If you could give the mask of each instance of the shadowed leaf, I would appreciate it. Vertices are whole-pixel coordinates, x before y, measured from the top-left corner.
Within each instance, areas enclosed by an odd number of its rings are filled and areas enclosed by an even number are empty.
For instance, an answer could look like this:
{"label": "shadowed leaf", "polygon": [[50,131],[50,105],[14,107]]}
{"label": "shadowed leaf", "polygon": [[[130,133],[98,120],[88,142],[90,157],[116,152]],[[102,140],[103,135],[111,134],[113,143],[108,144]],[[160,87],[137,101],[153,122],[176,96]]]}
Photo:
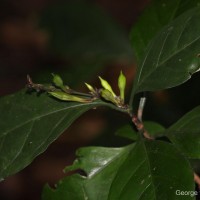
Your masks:
{"label": "shadowed leaf", "polygon": [[3,120],[0,120],[0,179],[2,179],[21,170],[33,161],[33,159],[46,150],[49,145],[75,120],[82,114],[92,108],[101,105],[109,105],[102,102],[83,103],[71,102],[64,102],[58,101],[45,95],[36,96],[36,95],[25,94],[24,90],[15,94],[0,98],[0,118]]}
{"label": "shadowed leaf", "polygon": [[72,166],[67,169],[70,170],[81,169],[88,175],[85,176],[77,174],[67,177],[60,181],[54,190],[47,186],[44,188],[42,200],[83,200],[87,199],[91,200],[95,200],[99,199],[104,200],[113,200],[117,199],[124,200],[132,199],[145,200],[165,199],[188,200],[194,199],[194,197],[188,196],[180,196],[176,195],[176,190],[190,191],[194,191],[193,173],[189,164],[185,159],[171,144],[157,141],[147,141],[142,139],[135,143],[124,147],[116,148],[91,147],[79,149],[77,153],[78,158],[77,158]]}
{"label": "shadowed leaf", "polygon": [[149,43],[156,34],[166,25],[175,19],[175,18],[183,13],[188,10],[199,5],[200,4],[200,0],[152,0],[150,4],[144,11],[139,18],[136,24],[134,24],[130,34],[131,41],[137,60],[139,60],[140,61]]}
{"label": "shadowed leaf", "polygon": [[134,83],[134,88],[132,92],[132,96],[136,92],[148,91],[152,91],[157,90],[174,87],[181,84],[190,79],[191,75],[199,70],[200,64],[200,59],[198,55],[200,51],[200,28],[199,24],[200,18],[200,9],[196,8],[187,12],[179,17],[163,29],[155,38],[151,43],[148,48],[142,61],[138,67]]}
{"label": "shadowed leaf", "polygon": [[166,130],[165,134],[178,149],[185,154],[188,158],[193,159],[200,159],[200,128],[199,124],[200,120],[200,106],[198,106],[184,116],[177,122],[168,129]]}

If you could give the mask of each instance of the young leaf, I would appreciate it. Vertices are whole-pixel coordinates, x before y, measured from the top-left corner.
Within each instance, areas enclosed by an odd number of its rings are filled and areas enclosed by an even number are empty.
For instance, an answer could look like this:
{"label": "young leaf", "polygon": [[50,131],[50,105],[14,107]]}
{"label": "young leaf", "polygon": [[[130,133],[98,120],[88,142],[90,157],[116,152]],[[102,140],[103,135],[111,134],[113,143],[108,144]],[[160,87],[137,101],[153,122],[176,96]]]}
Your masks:
{"label": "young leaf", "polygon": [[166,130],[165,134],[175,146],[189,158],[192,159],[200,159],[200,128],[199,124],[200,120],[200,106],[198,106],[184,116],[177,122],[168,129]]}
{"label": "young leaf", "polygon": [[174,87],[181,84],[190,79],[191,75],[199,70],[200,66],[195,63],[199,63],[199,59],[198,55],[200,51],[200,28],[199,24],[200,16],[200,8],[195,8],[182,15],[175,20],[163,29],[155,38],[148,47],[142,62],[140,64],[137,71],[134,83],[134,88],[132,92],[132,97],[137,92],[147,91],[151,91]]}
{"label": "young leaf", "polygon": [[176,195],[176,190],[185,191],[194,191],[193,173],[189,163],[171,144],[165,142],[140,140],[138,142],[125,147],[117,148],[89,147],[79,149],[77,153],[78,157],[72,166],[67,169],[70,170],[82,169],[87,175],[87,176],[76,174],[65,178],[59,182],[54,190],[47,186],[44,188],[42,200],[86,200],[84,199],[94,200],[98,199],[105,200],[113,200],[118,199],[123,200],[136,199],[140,200],[171,199],[179,199],[190,200],[195,198],[188,195],[183,197]]}
{"label": "young leaf", "polygon": [[39,95],[41,96],[26,94],[24,90],[14,94],[0,98],[0,120],[0,144],[0,179],[2,179],[21,170],[32,162],[34,158],[46,150],[49,145],[75,120],[82,114],[91,108],[103,105],[112,106],[100,101],[91,102],[91,103],[64,102],[58,101],[45,95]]}

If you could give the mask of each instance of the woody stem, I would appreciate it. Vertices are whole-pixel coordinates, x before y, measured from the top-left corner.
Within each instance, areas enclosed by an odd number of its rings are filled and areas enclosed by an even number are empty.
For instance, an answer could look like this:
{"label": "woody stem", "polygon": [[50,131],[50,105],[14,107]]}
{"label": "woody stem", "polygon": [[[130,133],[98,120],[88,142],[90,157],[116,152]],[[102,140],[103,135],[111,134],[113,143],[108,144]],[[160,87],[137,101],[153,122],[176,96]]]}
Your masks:
{"label": "woody stem", "polygon": [[132,116],[132,121],[136,127],[139,132],[143,134],[144,137],[148,139],[153,140],[154,138],[150,136],[148,132],[145,130],[143,122],[139,120],[137,116],[134,114]]}

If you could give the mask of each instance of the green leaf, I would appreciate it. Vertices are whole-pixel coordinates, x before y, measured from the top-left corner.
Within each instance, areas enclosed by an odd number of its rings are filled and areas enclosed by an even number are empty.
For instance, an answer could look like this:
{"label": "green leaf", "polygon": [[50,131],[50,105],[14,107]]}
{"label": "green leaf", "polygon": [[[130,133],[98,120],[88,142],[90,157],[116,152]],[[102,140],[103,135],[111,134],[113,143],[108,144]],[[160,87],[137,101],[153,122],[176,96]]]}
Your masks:
{"label": "green leaf", "polygon": [[[157,137],[166,136],[164,135],[165,133],[165,128],[161,125],[155,122],[149,121],[144,121],[144,125],[145,129],[149,134],[149,135],[153,137]],[[115,134],[118,136],[119,136],[130,139],[134,141],[137,141],[135,140],[139,139],[138,134],[133,128],[131,125],[125,125],[119,129]]]}
{"label": "green leaf", "polygon": [[78,158],[71,167],[67,168],[67,170],[71,170],[82,169],[86,174],[87,172],[87,177],[82,176],[78,174],[73,175],[65,178],[58,183],[56,190],[51,190],[48,185],[44,189],[42,200],[57,200],[55,199],[63,200],[76,200],[89,199],[91,200],[96,199],[100,199],[102,200],[107,199],[111,183],[116,174],[119,167],[124,161],[127,157],[129,152],[133,147],[134,145],[125,147],[121,148],[90,147],[82,148],[77,151]]}
{"label": "green leaf", "polygon": [[[144,121],[144,125],[145,129],[149,134],[150,136],[155,137],[159,137],[164,136],[164,134],[165,128],[161,125],[155,122],[149,121]],[[119,129],[115,134],[118,136],[119,136],[130,139],[134,141],[138,139],[139,139],[139,134],[135,131],[131,125],[125,125]]]}
{"label": "green leaf", "polygon": [[134,141],[137,140],[139,135],[138,134],[133,128],[131,125],[125,125],[118,130],[117,131],[115,134],[118,136],[130,139]]}
{"label": "green leaf", "polygon": [[79,149],[77,154],[78,158],[68,170],[82,169],[86,174],[86,176],[78,174],[73,175],[65,178],[59,182],[55,189],[52,189],[48,186],[45,187],[43,193],[43,200],[83,200],[87,199],[91,200],[95,200],[99,199],[104,200],[116,200],[114,199],[127,200],[131,199],[146,200],[164,199],[177,200],[181,199],[190,200],[195,198],[188,195],[182,196],[175,195],[177,190],[184,191],[194,191],[193,173],[189,163],[171,144],[159,141],[153,141],[139,140],[138,142],[125,147],[117,148],[90,147]]}
{"label": "green leaf", "polygon": [[200,159],[200,128],[199,124],[200,120],[200,106],[198,106],[184,116],[177,122],[168,129],[166,130],[165,134],[175,146],[189,158],[192,159]]}
{"label": "green leaf", "polygon": [[128,37],[121,27],[116,24],[107,14],[94,4],[81,1],[69,2],[54,4],[46,8],[43,12],[41,16],[40,25],[42,29],[47,31],[49,35],[49,47],[51,51],[68,59],[73,62],[78,63],[99,63],[116,60],[124,60],[133,61],[133,53]]}
{"label": "green leaf", "polygon": [[174,87],[181,84],[190,79],[191,75],[199,70],[200,64],[198,55],[200,51],[200,28],[199,24],[200,18],[200,9],[196,8],[187,12],[179,17],[163,29],[156,37],[151,43],[148,48],[142,61],[138,67],[134,83],[134,87],[132,92],[132,96],[137,92],[147,91],[151,91]]}
{"label": "green leaf", "polygon": [[159,137],[164,135],[165,128],[161,125],[155,122],[151,121],[144,121],[144,126],[147,131],[150,135],[151,136],[155,137]]}
{"label": "green leaf", "polygon": [[200,0],[153,0],[149,6],[147,6],[147,7],[139,18],[137,22],[133,27],[130,34],[131,41],[137,60],[141,60],[147,46],[151,40],[162,28],[173,20],[178,16],[188,10],[200,4]]}
{"label": "green leaf", "polygon": [[0,180],[19,171],[31,163],[33,159],[46,150],[49,145],[76,119],[82,114],[92,108],[101,105],[110,105],[102,102],[83,103],[71,102],[62,102],[49,97],[48,95],[43,95],[37,96],[34,94],[25,94],[24,90],[15,94],[0,98],[0,118],[3,120],[0,120]]}

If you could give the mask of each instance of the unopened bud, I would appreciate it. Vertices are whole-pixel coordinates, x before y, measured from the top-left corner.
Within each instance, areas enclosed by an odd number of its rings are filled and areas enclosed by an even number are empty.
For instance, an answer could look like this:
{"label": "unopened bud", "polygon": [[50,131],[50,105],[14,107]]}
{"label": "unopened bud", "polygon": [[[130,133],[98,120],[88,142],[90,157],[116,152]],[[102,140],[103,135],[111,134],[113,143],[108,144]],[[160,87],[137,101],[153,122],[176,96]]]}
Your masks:
{"label": "unopened bud", "polygon": [[90,84],[86,83],[85,84],[89,90],[90,92],[95,93],[95,90]]}
{"label": "unopened bud", "polygon": [[102,87],[107,90],[115,97],[116,97],[115,93],[113,92],[112,88],[109,83],[105,80],[103,79],[99,76],[99,78],[101,82]]}
{"label": "unopened bud", "polygon": [[53,82],[55,85],[56,86],[60,88],[63,88],[64,87],[62,78],[58,75],[56,74],[52,74],[53,76]]}
{"label": "unopened bud", "polygon": [[117,105],[118,105],[118,101],[117,101],[115,96],[113,96],[113,95],[109,90],[105,89],[101,89],[100,92],[101,96],[106,100],[111,102]]}
{"label": "unopened bud", "polygon": [[120,93],[120,97],[122,101],[124,101],[125,93],[126,82],[126,78],[122,72],[121,70],[118,80],[118,85]]}
{"label": "unopened bud", "polygon": [[90,100],[88,99],[81,98],[74,95],[71,95],[61,91],[56,91],[54,92],[49,92],[49,94],[58,99],[65,101],[72,101],[86,103],[86,102],[90,102]]}

